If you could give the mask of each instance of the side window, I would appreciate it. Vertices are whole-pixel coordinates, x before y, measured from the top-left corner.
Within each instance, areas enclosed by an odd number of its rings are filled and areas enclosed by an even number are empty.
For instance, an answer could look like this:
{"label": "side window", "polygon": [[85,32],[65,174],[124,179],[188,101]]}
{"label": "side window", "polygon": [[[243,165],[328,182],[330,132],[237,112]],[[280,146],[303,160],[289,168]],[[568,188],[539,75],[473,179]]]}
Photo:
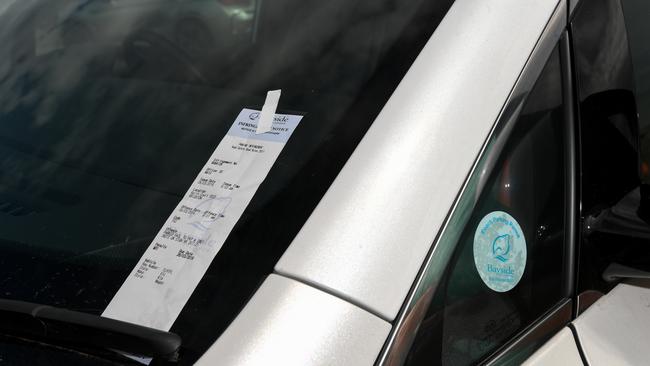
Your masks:
{"label": "side window", "polygon": [[[422,322],[406,361],[410,365],[432,364],[451,365],[469,365],[483,360],[563,299],[565,188],[562,85],[559,51],[556,47],[527,99],[517,120],[507,134],[504,144],[484,167],[493,167],[482,170],[479,164],[477,196],[470,217],[460,229],[456,242],[440,241],[437,246],[456,246]],[[462,195],[475,193],[466,191]]]}
{"label": "side window", "polygon": [[[649,80],[644,77],[647,61],[643,61],[644,49],[648,51],[647,41],[650,35],[644,31],[649,29],[642,18],[650,8],[646,1],[614,0],[592,0],[579,2],[571,21],[573,52],[579,105],[581,225],[577,293],[593,290],[607,293],[615,284],[603,281],[603,272],[614,263],[646,270],[648,262],[647,240],[650,229],[650,193],[648,184],[640,186],[640,174],[646,182],[650,182],[648,171],[648,122],[638,122],[650,118],[647,89]],[[579,311],[592,303],[586,298],[578,295]]]}
{"label": "side window", "polygon": [[620,2],[616,0],[592,0],[580,2],[571,23],[574,51],[574,62],[577,80],[580,119],[581,175],[582,186],[581,193],[582,212],[584,216],[597,214],[604,209],[615,205],[620,199],[638,186],[638,128],[634,98],[634,83],[628,41]]}
{"label": "side window", "polygon": [[636,100],[639,117],[639,125],[641,165],[641,175],[645,184],[650,184],[650,22],[647,21],[650,17],[650,3],[646,0],[622,0],[621,3],[626,25],[629,45],[631,54],[633,71],[636,89]]}

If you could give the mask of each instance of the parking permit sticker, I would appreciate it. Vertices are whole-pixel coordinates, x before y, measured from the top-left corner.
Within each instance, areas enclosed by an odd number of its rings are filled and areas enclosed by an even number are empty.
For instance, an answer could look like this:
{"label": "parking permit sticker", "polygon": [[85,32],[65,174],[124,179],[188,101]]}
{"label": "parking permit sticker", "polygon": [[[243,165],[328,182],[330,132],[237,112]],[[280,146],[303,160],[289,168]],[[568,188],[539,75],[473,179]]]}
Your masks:
{"label": "parking permit sticker", "polygon": [[526,241],[522,229],[516,220],[506,212],[500,211],[495,211],[486,215],[480,222],[475,232],[473,248],[474,259],[477,270],[484,283],[491,289],[498,292],[506,292],[514,288],[520,280],[525,270],[527,255]]}
{"label": "parking permit sticker", "polygon": [[302,118],[298,115],[275,114],[270,131],[262,134],[256,134],[260,111],[249,109],[243,109],[189,188],[121,287],[111,301],[102,316],[162,330],[169,330],[214,258],[219,251],[255,193],[264,180],[283,148]]}

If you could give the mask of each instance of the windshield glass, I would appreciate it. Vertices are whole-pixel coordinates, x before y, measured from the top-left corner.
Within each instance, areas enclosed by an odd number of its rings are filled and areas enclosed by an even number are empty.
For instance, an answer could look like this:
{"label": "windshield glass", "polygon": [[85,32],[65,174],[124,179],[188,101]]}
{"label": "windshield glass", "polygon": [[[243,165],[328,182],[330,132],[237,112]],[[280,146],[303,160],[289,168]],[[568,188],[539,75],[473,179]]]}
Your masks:
{"label": "windshield glass", "polygon": [[304,116],[171,329],[183,337],[182,363],[192,363],[223,332],[278,260],[348,158],[450,6],[451,0],[329,0],[20,0],[0,4],[0,251],[0,297],[46,304],[101,315],[243,108],[261,109],[268,90],[282,89],[278,112]]}

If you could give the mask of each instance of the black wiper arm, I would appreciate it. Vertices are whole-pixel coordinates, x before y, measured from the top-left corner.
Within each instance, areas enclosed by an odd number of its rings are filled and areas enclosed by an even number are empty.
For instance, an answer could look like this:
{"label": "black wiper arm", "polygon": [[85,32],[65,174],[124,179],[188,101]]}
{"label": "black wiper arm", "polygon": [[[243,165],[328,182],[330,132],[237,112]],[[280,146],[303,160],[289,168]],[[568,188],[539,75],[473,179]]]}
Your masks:
{"label": "black wiper arm", "polygon": [[176,361],[181,344],[181,337],[175,334],[95,315],[38,304],[20,301],[0,299],[0,333],[38,337],[48,341],[55,341],[95,348],[116,350],[135,355],[152,357],[172,361]]}

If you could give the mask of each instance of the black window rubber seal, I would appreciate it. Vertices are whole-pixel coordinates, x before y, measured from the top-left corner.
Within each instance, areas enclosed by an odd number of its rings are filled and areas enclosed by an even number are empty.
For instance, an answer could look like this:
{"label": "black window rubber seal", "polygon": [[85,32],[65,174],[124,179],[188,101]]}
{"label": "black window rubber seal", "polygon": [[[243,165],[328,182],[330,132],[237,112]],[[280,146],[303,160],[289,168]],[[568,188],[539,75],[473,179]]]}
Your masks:
{"label": "black window rubber seal", "polygon": [[571,331],[581,359],[583,364],[586,366],[589,366],[585,353],[578,336],[577,331],[573,323],[568,323],[568,327]]}

